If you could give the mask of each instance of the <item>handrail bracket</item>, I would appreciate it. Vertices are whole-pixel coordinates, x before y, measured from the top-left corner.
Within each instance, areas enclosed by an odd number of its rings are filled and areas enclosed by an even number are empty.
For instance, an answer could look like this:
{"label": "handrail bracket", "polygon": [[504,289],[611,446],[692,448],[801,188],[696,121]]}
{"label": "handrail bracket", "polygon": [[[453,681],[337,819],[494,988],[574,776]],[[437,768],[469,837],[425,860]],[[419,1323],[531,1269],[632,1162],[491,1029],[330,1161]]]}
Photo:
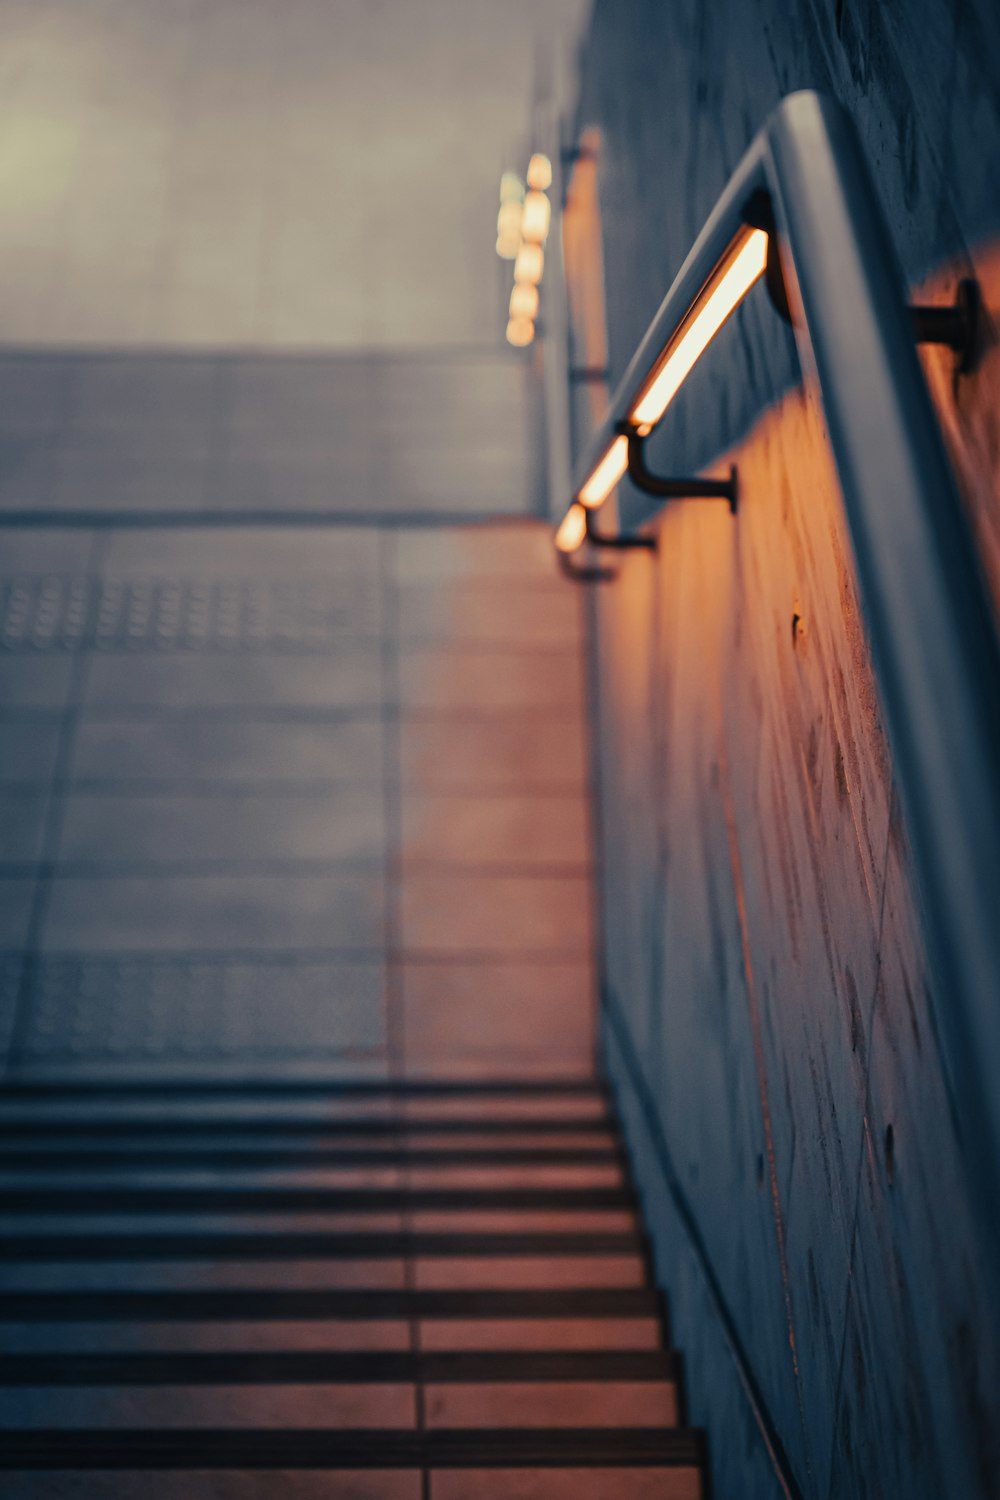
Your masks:
{"label": "handrail bracket", "polygon": [[628,443],[628,476],[632,483],[643,492],[667,499],[727,499],[731,513],[736,515],[738,498],[738,472],[735,465],[731,465],[728,479],[711,479],[661,476],[652,472],[647,465],[645,454],[646,438],[630,426],[625,429]]}
{"label": "handrail bracket", "polygon": [[948,306],[913,306],[909,309],[916,342],[920,344],[935,344],[947,346],[958,355],[957,372],[965,374],[974,370],[981,352],[982,296],[979,283],[973,276],[960,279],[956,290],[954,302]]}

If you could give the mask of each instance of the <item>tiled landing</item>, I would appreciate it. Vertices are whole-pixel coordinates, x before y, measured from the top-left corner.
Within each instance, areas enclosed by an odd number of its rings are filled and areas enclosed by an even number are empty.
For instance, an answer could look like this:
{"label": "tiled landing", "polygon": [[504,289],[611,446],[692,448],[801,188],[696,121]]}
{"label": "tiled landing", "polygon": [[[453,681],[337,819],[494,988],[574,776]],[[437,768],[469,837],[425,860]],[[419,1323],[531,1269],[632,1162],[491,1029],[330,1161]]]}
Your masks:
{"label": "tiled landing", "polygon": [[0,534],[0,1038],[11,1075],[308,1071],[381,1077],[391,1074],[581,1074],[591,1063],[590,894],[579,597],[555,572],[547,528],[525,521],[476,526],[263,528],[154,530],[7,529]]}
{"label": "tiled landing", "polygon": [[9,1086],[0,1097],[0,1207],[0,1463],[5,1497],[122,1500],[141,1491],[195,1500],[345,1497],[364,1500],[696,1500],[700,1495],[700,1435],[683,1427],[679,1360],[669,1349],[617,1134],[601,1090],[588,1082],[526,1083],[313,1085]]}

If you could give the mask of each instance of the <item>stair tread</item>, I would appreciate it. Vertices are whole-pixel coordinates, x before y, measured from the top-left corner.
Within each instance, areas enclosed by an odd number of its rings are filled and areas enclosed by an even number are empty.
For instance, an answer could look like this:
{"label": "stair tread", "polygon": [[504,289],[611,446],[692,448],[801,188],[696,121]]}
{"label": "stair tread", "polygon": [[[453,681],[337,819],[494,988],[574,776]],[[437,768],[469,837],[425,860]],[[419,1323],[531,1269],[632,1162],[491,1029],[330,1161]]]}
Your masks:
{"label": "stair tread", "polygon": [[476,1428],[417,1430],[398,1428],[338,1429],[304,1427],[237,1430],[202,1428],[97,1430],[62,1428],[8,1429],[0,1446],[0,1468],[141,1468],[278,1467],[283,1468],[340,1467],[393,1468],[418,1466],[480,1468],[568,1467],[576,1463],[687,1465],[699,1463],[701,1445],[696,1431],[682,1427],[642,1426],[601,1429],[575,1428],[534,1429]]}
{"label": "stair tread", "polygon": [[438,1351],[333,1351],[310,1349],[265,1352],[181,1350],[167,1353],[139,1352],[125,1353],[54,1351],[47,1353],[5,1353],[0,1365],[0,1387],[153,1384],[264,1384],[320,1382],[513,1382],[671,1381],[677,1376],[671,1351]]}

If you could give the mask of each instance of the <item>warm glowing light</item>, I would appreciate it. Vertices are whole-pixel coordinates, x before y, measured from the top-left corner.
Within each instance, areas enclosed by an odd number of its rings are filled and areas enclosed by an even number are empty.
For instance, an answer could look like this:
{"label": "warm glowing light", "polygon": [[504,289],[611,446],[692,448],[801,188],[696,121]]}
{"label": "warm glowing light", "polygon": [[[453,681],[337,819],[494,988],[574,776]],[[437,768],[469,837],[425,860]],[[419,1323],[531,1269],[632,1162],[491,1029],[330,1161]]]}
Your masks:
{"label": "warm glowing light", "polygon": [[500,206],[497,221],[498,237],[505,238],[512,236],[519,236],[521,232],[522,212],[522,204],[516,200],[509,200]]}
{"label": "warm glowing light", "polygon": [[528,165],[526,176],[528,188],[544,191],[551,186],[553,174],[551,161],[547,156],[541,153],[534,153],[531,158]]}
{"label": "warm glowing light", "polygon": [[528,282],[521,282],[515,284],[512,290],[509,305],[509,311],[511,318],[527,318],[532,320],[536,318],[539,306],[539,295],[537,287],[533,284]]}
{"label": "warm glowing light", "polygon": [[625,473],[628,465],[628,439],[623,434],[618,436],[596,466],[578,494],[578,498],[582,505],[592,509],[600,506]]}
{"label": "warm glowing light", "polygon": [[576,550],[586,538],[587,530],[586,512],[581,504],[573,502],[556,532],[555,545],[561,552],[570,553]]}
{"label": "warm glowing light", "polygon": [[506,336],[509,343],[515,347],[525,347],[531,344],[535,335],[535,324],[529,317],[511,317],[507,325]]}
{"label": "warm glowing light", "polygon": [[514,277],[516,282],[527,282],[535,285],[541,280],[544,266],[544,254],[540,245],[526,243],[521,245],[515,262]]}
{"label": "warm glowing light", "polygon": [[517,174],[512,172],[506,172],[501,176],[500,191],[500,200],[502,204],[512,201],[520,202],[524,196],[524,186]]}
{"label": "warm glowing light", "polygon": [[520,236],[504,237],[499,235],[496,242],[496,253],[503,260],[514,261],[520,248]]}
{"label": "warm glowing light", "polygon": [[530,191],[524,200],[521,224],[521,234],[527,242],[543,243],[548,234],[551,215],[550,202],[543,191]]}
{"label": "warm glowing light", "polygon": [[726,261],[696,303],[667,349],[651,380],[636,402],[629,417],[640,430],[646,430],[659,421],[670,402],[711,340],[765,270],[768,244],[767,234],[761,230],[749,230],[735,242]]}

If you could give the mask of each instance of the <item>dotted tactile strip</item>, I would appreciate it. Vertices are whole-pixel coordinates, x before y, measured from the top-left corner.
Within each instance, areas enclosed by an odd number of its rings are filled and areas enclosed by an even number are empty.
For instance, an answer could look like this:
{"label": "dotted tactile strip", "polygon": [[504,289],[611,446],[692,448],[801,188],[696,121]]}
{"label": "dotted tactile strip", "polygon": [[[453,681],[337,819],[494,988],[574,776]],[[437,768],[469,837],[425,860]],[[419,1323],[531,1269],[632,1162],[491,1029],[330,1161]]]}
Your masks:
{"label": "dotted tactile strip", "polygon": [[[380,1056],[384,1046],[381,966],[282,957],[279,961],[153,957],[57,958],[37,960],[30,971],[24,1032],[19,1043],[20,1056],[29,1058],[158,1061],[212,1060],[254,1055],[288,1058],[336,1053],[354,1057]],[[0,968],[4,1010],[10,988],[12,1005],[21,968],[10,960],[10,985],[4,985],[6,969]]]}
{"label": "dotted tactile strip", "polygon": [[308,579],[172,578],[93,578],[52,574],[0,579],[0,651],[69,652],[83,647],[99,650],[153,652],[213,650],[327,652],[347,635],[355,639],[378,638],[379,614],[377,591],[364,578]]}

